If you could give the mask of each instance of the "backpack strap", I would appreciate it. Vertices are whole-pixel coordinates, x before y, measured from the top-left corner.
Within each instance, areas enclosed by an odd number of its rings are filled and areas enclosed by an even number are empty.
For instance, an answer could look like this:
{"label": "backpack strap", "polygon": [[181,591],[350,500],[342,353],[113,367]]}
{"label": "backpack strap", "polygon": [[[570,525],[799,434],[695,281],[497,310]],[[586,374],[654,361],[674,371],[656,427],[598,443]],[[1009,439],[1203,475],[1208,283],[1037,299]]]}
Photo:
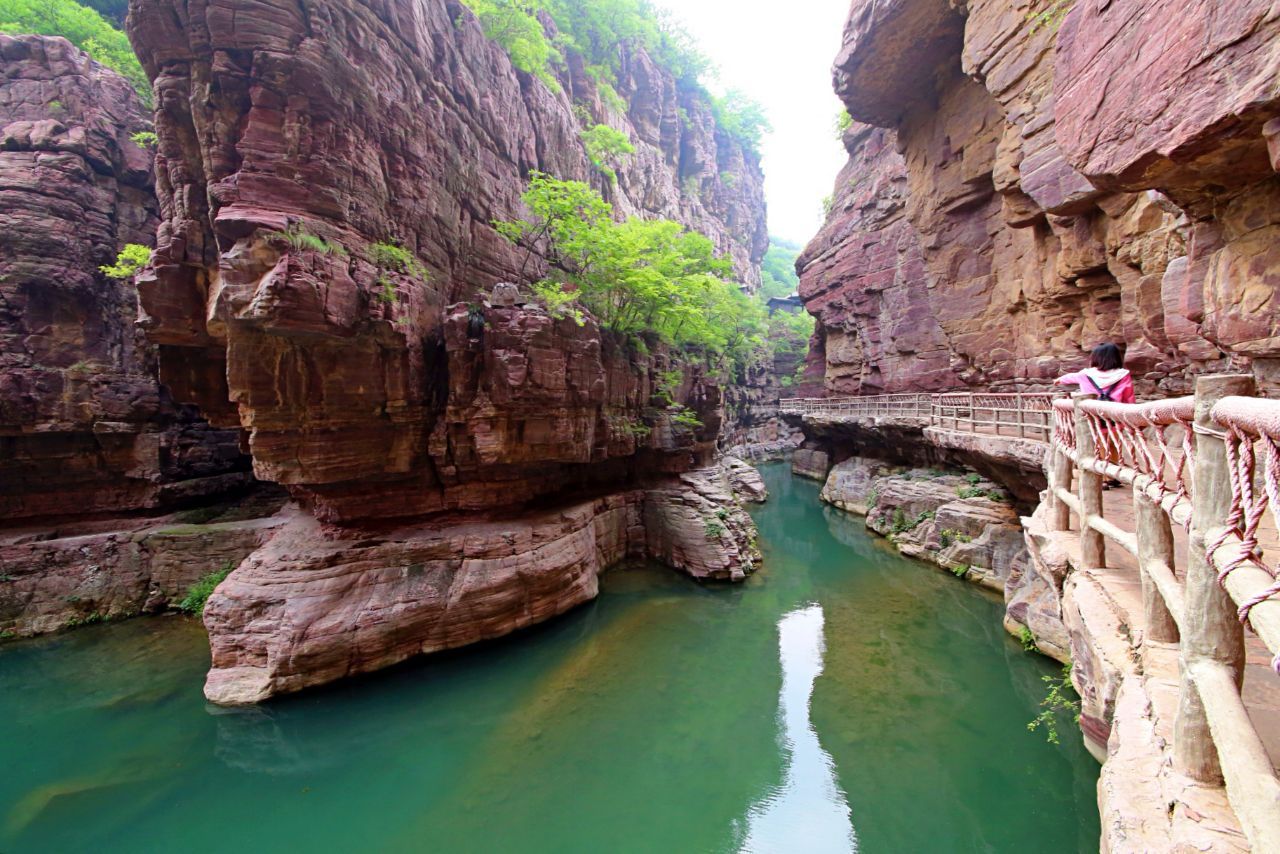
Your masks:
{"label": "backpack strap", "polygon": [[1099,386],[1097,382],[1087,374],[1083,374],[1084,377],[1094,389],[1099,396],[1101,400],[1112,402],[1111,393],[1123,380],[1123,378],[1112,384],[1105,387]]}

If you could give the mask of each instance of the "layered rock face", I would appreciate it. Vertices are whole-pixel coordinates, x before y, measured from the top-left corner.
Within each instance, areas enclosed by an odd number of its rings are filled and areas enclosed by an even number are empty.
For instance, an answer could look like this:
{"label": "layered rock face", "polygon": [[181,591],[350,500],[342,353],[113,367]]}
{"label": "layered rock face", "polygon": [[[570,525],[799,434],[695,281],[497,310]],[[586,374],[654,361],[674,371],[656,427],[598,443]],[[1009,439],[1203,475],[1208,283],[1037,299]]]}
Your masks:
{"label": "layered rock face", "polygon": [[238,446],[238,431],[213,431],[191,408],[176,405],[156,379],[155,352],[135,330],[136,294],[131,282],[108,279],[97,268],[112,262],[124,243],[152,243],[157,220],[149,153],[130,137],[151,127],[142,104],[123,77],[100,66],[61,38],[0,35],[0,202],[7,224],[0,236],[0,519],[12,522],[164,508],[243,485],[250,479]]}
{"label": "layered rock face", "polygon": [[[446,319],[448,397],[424,448],[437,482],[424,482],[414,505],[402,494],[381,495],[377,481],[330,491],[323,484],[292,487],[304,505],[286,509],[273,539],[251,554],[214,594],[205,613],[214,658],[205,693],[216,703],[247,703],[390,665],[408,657],[497,637],[544,620],[595,597],[599,573],[626,558],[653,558],[699,579],[739,581],[759,562],[753,526],[734,490],[752,499],[756,484],[736,461],[730,469],[712,465],[720,390],[660,352],[643,356],[608,341],[592,320],[555,319],[533,306],[477,308],[459,304]],[[703,423],[698,427],[677,423],[670,409],[653,404],[656,374],[674,371],[685,377],[672,391]]]}
{"label": "layered rock face", "polygon": [[1252,364],[1263,381],[1271,379],[1277,354],[1267,245],[1276,185],[1268,154],[1267,123],[1280,108],[1265,65],[1274,52],[1277,22],[1267,0],[1231,4],[1229,11],[1207,0],[1186,9],[1159,2],[1037,1],[1014,8],[999,0],[854,2],[836,69],[836,87],[857,124],[844,136],[851,160],[838,181],[832,215],[802,257],[802,297],[818,319],[827,388],[838,394],[1037,385],[1082,362],[1084,349],[1101,340],[1124,341],[1140,393],[1182,393],[1190,372]]}
{"label": "layered rock face", "polygon": [[[131,35],[158,91],[158,189],[163,211],[153,275],[139,282],[145,326],[162,348],[161,374],[181,399],[196,402],[212,421],[247,427],[258,476],[287,484],[334,521],[447,508],[471,462],[454,460],[438,419],[452,365],[444,334],[446,307],[541,265],[499,237],[491,222],[520,215],[519,197],[530,169],[595,182],[621,211],[669,215],[711,236],[750,280],[766,246],[760,174],[753,156],[717,127],[702,96],[683,90],[640,50],[627,53],[617,88],[630,107],[625,115],[611,114],[573,60],[558,92],[514,68],[500,48],[486,39],[471,13],[458,3],[330,4],[307,8],[251,2],[232,15],[177,0],[147,0],[131,15]],[[616,189],[591,166],[577,134],[583,127],[574,106],[626,130],[638,149],[619,170]],[[378,243],[398,242],[424,265],[413,271],[379,262]],[[554,451],[539,463],[598,462],[596,450]],[[291,228],[329,243],[272,235]],[[564,366],[539,365],[536,352],[529,363],[534,371],[564,371]]]}
{"label": "layered rock face", "polygon": [[[411,655],[494,637],[547,618],[595,596],[598,572],[626,557],[652,557],[699,578],[739,580],[755,567],[754,529],[714,459],[723,421],[723,389],[696,364],[687,364],[653,340],[638,342],[539,309],[504,281],[526,282],[542,273],[544,260],[504,241],[492,223],[521,216],[520,196],[531,170],[593,183],[620,213],[668,216],[708,235],[750,285],[768,242],[757,159],[716,125],[706,97],[681,87],[641,50],[624,47],[616,88],[627,108],[621,113],[602,100],[579,58],[570,54],[556,90],[517,69],[458,2],[238,4],[234,14],[186,0],[141,0],[130,15],[130,34],[158,92],[157,187],[163,213],[151,272],[139,280],[144,327],[161,348],[161,376],[214,422],[246,428],[256,476],[285,485],[296,500],[275,538],[249,557],[215,592],[205,613],[215,660],[206,693],[217,702],[248,702],[381,667]],[[616,185],[591,164],[578,134],[597,122],[625,131],[637,149],[617,170]]]}

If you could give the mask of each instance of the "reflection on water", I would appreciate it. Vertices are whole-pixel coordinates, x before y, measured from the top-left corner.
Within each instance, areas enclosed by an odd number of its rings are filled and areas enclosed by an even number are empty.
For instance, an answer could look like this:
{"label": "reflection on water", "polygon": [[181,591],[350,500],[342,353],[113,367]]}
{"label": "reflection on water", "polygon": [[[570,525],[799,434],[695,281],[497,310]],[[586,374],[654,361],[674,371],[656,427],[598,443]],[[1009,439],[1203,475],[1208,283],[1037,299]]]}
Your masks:
{"label": "reflection on water", "polygon": [[778,707],[788,759],[782,784],[751,809],[748,818],[748,833],[742,852],[804,851],[809,852],[850,852],[858,849],[846,796],[837,783],[833,758],[822,748],[810,718],[810,704],[815,680],[823,671],[824,640],[822,607],[815,604],[789,613],[779,621],[779,653],[783,675]]}

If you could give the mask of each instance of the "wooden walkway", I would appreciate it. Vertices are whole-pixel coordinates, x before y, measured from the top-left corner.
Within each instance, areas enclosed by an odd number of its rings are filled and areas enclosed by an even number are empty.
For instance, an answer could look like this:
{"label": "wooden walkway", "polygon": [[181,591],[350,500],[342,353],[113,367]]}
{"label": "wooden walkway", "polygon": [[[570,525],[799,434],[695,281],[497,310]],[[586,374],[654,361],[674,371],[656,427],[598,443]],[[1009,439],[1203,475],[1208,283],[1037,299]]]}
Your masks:
{"label": "wooden walkway", "polygon": [[[781,412],[818,423],[849,421],[870,429],[892,423],[982,436],[982,447],[1041,445],[1048,484],[1042,509],[1052,540],[1071,555],[1076,586],[1096,582],[1109,609],[1151,701],[1155,735],[1173,759],[1167,770],[1188,784],[1207,811],[1234,815],[1254,851],[1280,851],[1280,675],[1280,589],[1274,569],[1280,556],[1280,402],[1259,399],[1249,374],[1198,377],[1195,397],[1128,405],[1097,401],[1088,396],[984,394],[880,396],[873,398],[782,400]],[[1104,478],[1122,481],[1120,488],[1103,490]],[[1236,656],[1243,643],[1246,661],[1241,671]],[[1237,610],[1250,618],[1243,626],[1235,619]]]}

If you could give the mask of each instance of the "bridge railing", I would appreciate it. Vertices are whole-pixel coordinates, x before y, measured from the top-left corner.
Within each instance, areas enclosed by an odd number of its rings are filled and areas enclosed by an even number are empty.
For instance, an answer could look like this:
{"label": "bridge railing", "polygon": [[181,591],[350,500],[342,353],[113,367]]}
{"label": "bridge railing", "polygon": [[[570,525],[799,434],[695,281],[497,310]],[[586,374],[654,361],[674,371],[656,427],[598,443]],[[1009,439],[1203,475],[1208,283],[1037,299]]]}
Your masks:
{"label": "bridge railing", "polygon": [[852,397],[804,398],[784,399],[780,401],[780,409],[783,413],[805,415],[824,415],[834,417],[899,419],[927,419],[930,415],[932,394],[893,394]]}
{"label": "bridge railing", "polygon": [[820,398],[793,398],[780,400],[780,409],[784,414],[813,415],[854,419],[892,419],[914,421],[933,426],[974,433],[983,433],[1047,441],[1053,427],[1052,401],[1063,395],[1058,392],[994,393],[907,394]]}
{"label": "bridge railing", "polygon": [[[1174,730],[1174,761],[1179,771],[1206,785],[1222,785],[1254,851],[1280,851],[1280,782],[1242,699],[1246,621],[1268,647],[1280,669],[1280,580],[1264,554],[1280,522],[1280,402],[1258,399],[1251,376],[1218,375],[1198,377],[1195,396],[1134,405],[1099,402],[1084,394],[1054,402],[1052,436],[1046,466],[1049,483],[1049,528],[1068,532],[1074,514],[1084,567],[1105,567],[1108,541],[1137,558],[1146,626],[1141,642],[1180,645],[1181,696]],[[1107,477],[1132,487],[1134,530],[1126,530],[1105,516],[1102,492]],[[1184,560],[1177,561],[1174,524],[1187,529]]]}
{"label": "bridge railing", "polygon": [[972,433],[988,433],[1037,439],[1047,441],[1052,428],[1052,401],[1062,394],[1057,392],[1041,393],[954,393],[934,395],[931,409],[931,425]]}

